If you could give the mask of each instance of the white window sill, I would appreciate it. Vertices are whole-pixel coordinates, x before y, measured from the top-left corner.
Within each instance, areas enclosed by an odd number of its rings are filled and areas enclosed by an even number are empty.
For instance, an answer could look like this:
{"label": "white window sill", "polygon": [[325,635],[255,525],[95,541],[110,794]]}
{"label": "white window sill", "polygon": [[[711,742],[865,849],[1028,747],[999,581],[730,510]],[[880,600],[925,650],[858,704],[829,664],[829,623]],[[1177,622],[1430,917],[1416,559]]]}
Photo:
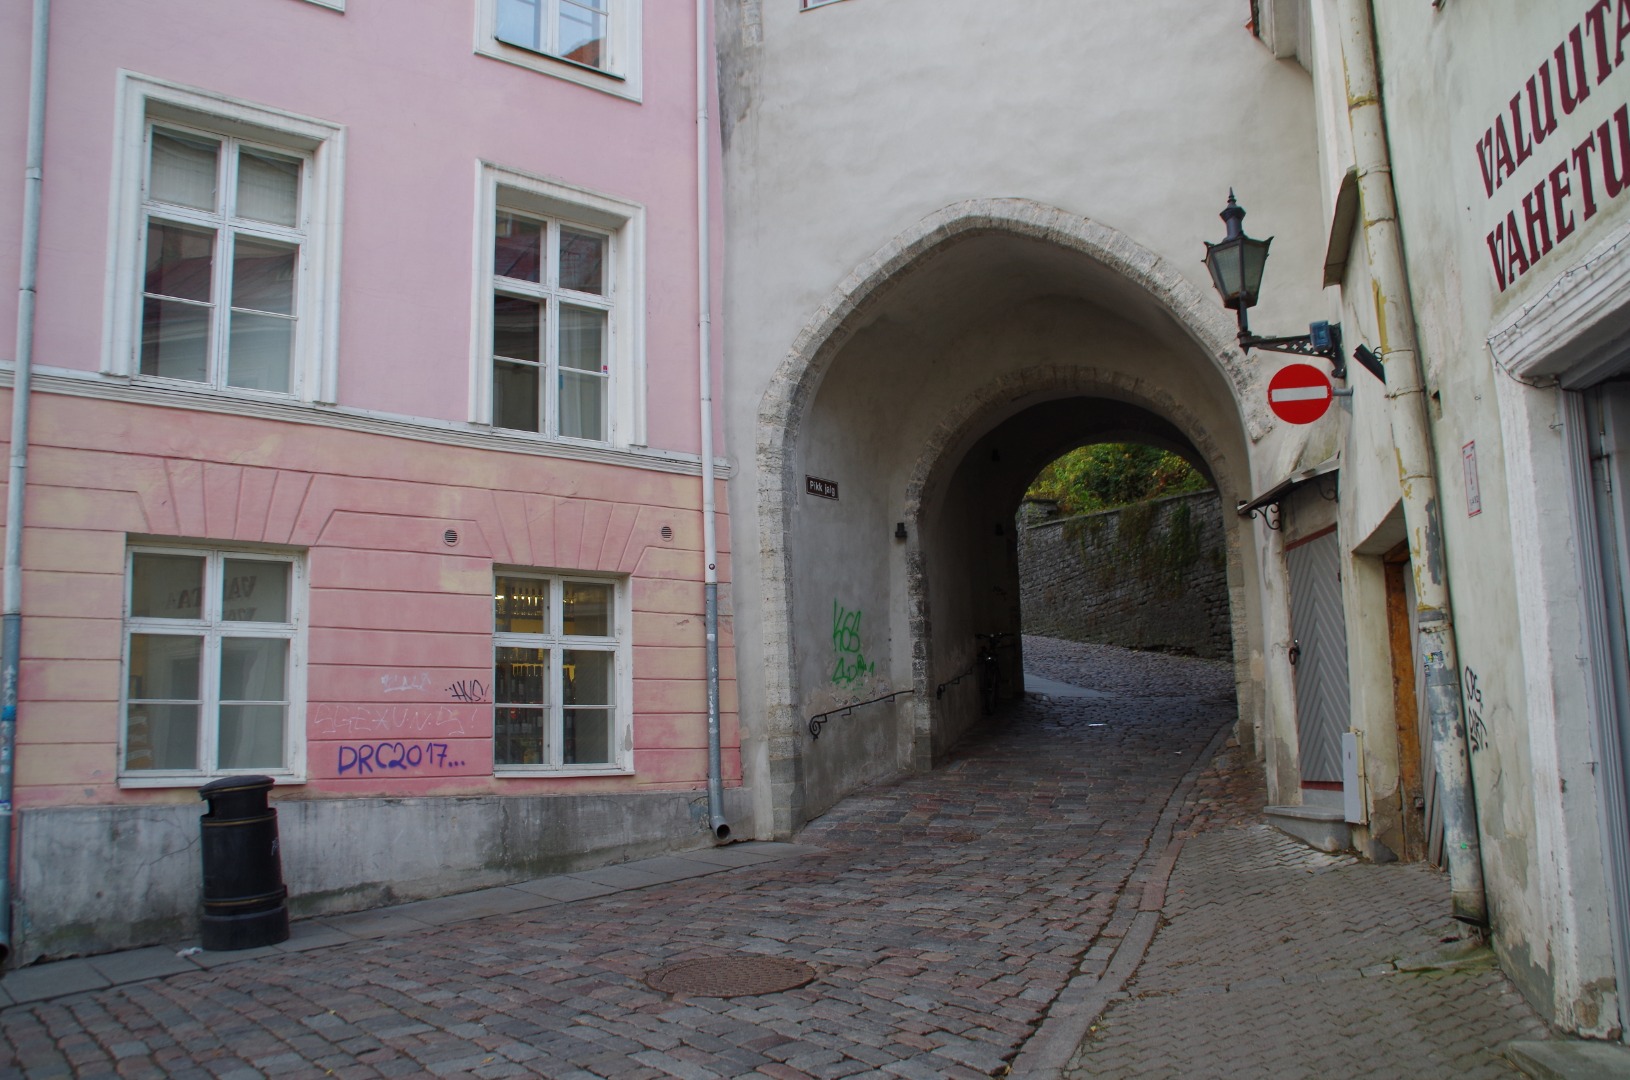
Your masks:
{"label": "white window sill", "polygon": [[517,766],[513,767],[497,766],[494,771],[494,778],[499,780],[518,779],[549,779],[618,776],[635,776],[634,769],[614,766],[599,768],[564,767],[556,768],[544,768],[533,766]]}
{"label": "white window sill", "polygon": [[632,101],[640,102],[642,98],[638,68],[620,73],[616,73],[508,43],[495,38],[488,38],[478,42],[475,52],[479,55],[521,67]]}
{"label": "white window sill", "polygon": [[250,776],[261,775],[271,777],[275,786],[304,785],[307,781],[305,776],[292,773],[281,773],[270,770],[259,771],[246,770],[220,773],[136,773],[121,775],[118,779],[118,786],[122,789],[165,789],[196,788],[213,781],[237,776]]}

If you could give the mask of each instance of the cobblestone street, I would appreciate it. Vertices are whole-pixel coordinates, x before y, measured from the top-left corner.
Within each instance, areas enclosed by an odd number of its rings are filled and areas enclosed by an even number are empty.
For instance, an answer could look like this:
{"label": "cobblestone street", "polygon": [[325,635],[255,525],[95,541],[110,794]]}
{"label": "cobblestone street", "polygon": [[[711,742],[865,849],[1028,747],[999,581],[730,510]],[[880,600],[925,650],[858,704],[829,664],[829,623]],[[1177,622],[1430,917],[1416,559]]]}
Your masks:
{"label": "cobblestone street", "polygon": [[[1223,744],[1234,709],[1226,666],[1028,638],[1029,666],[1039,674],[1105,694],[1028,700],[933,772],[861,791],[806,828],[795,847],[747,865],[640,888],[637,872],[617,892],[577,874],[532,884],[547,906],[435,926],[398,914],[302,923],[292,947],[189,972],[20,1004],[0,1012],[4,1076],[319,1077],[323,1076],[774,1077],[1056,1075],[1086,1035],[1068,1076],[1404,1076],[1516,1075],[1488,1049],[1544,1030],[1495,970],[1408,975],[1388,971],[1395,957],[1432,948],[1446,932],[1443,879],[1422,867],[1373,867],[1307,851],[1259,825],[1256,766],[1227,750],[1209,772],[1201,761]],[[768,955],[808,964],[814,980],[784,992],[726,999],[659,992],[646,982],[656,970],[686,959]],[[324,924],[374,927],[372,938],[331,944]],[[1118,982],[1149,948],[1124,997]]]}

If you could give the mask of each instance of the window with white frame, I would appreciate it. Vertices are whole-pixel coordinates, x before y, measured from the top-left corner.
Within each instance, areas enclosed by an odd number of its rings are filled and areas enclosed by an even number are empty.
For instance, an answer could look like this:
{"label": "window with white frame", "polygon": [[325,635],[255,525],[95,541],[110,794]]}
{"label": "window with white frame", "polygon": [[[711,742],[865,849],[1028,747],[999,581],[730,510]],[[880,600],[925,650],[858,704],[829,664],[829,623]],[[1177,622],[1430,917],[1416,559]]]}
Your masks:
{"label": "window with white frame", "polygon": [[624,591],[617,582],[517,571],[499,571],[494,578],[494,759],[497,772],[586,771],[626,771],[629,763],[625,747],[629,721],[627,643]]}
{"label": "window with white frame", "polygon": [[121,779],[126,782],[192,782],[198,777],[245,771],[292,777],[300,771],[300,723],[303,671],[301,643],[303,568],[298,557],[257,552],[137,546],[128,552]]}
{"label": "window with white frame", "polygon": [[144,191],[145,241],[139,372],[145,375],[285,394],[292,392],[294,346],[300,313],[296,301],[304,239],[302,197],[307,159],[226,136],[155,123],[148,128],[148,170]]}
{"label": "window with white frame", "polygon": [[177,387],[333,401],[337,298],[340,129],[333,125],[126,73],[122,77],[123,125],[114,210],[113,281],[105,371]]}
{"label": "window with white frame", "polygon": [[492,426],[597,442],[609,441],[610,328],[607,236],[562,222],[531,218],[500,208],[494,224],[493,373]]}
{"label": "window with white frame", "polygon": [[610,59],[608,47],[608,25],[612,0],[497,0],[495,36],[503,42],[572,61],[596,69],[607,70]]}
{"label": "window with white frame", "polygon": [[489,167],[484,171],[482,274],[478,277],[472,420],[502,430],[605,445],[642,445],[643,383],[640,250],[641,213],[638,207]]}
{"label": "window with white frame", "polygon": [[640,96],[642,0],[478,0],[480,25],[477,38],[477,52],[637,101]]}

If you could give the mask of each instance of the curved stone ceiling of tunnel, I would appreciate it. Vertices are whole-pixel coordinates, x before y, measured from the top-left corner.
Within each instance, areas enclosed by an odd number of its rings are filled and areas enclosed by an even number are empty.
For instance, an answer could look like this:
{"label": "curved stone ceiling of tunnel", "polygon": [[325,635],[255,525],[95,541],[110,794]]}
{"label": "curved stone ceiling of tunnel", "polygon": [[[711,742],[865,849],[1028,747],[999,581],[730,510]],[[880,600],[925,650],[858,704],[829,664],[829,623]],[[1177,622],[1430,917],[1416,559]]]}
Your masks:
{"label": "curved stone ceiling of tunnel", "polygon": [[1266,408],[1255,391],[1259,375],[1237,349],[1234,325],[1216,299],[1151,252],[1106,225],[1023,199],[980,199],[947,206],[895,237],[849,274],[813,313],[766,388],[760,407],[759,458],[767,472],[786,472],[790,463],[788,453],[828,374],[855,337],[886,326],[913,335],[924,349],[954,338],[998,312],[1041,299],[1070,298],[1092,307],[1108,332],[1134,333],[1172,355],[1192,357],[1194,375],[1211,398],[1231,398],[1239,425],[1253,442],[1268,429]]}
{"label": "curved stone ceiling of tunnel", "polygon": [[968,453],[984,457],[996,456],[1001,462],[996,499],[1016,507],[1034,478],[1047,464],[1075,448],[1096,443],[1137,443],[1178,454],[1214,483],[1209,464],[1178,427],[1153,412],[1114,399],[1074,397],[1041,402],[1005,420],[986,434]]}

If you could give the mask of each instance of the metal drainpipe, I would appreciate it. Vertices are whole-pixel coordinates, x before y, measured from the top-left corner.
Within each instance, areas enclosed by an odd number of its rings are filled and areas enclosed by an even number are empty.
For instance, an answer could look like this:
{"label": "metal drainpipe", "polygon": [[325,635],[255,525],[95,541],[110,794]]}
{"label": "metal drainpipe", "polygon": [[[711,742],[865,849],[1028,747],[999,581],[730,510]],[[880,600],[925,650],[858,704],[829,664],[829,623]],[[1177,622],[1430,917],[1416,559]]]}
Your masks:
{"label": "metal drainpipe", "polygon": [[13,887],[12,862],[13,799],[21,620],[21,564],[26,483],[29,418],[41,204],[49,7],[50,0],[34,0],[21,264],[6,515],[3,584],[3,619],[0,623],[0,963],[12,952],[11,917]]}
{"label": "metal drainpipe", "polygon": [[1460,921],[1486,928],[1488,915],[1454,630],[1423,375],[1399,229],[1376,57],[1371,0],[1338,0],[1348,111],[1363,214],[1363,228],[1375,298],[1393,443],[1396,451],[1418,610],[1420,644],[1439,795],[1444,810],[1446,859],[1450,876],[1452,915]]}
{"label": "metal drainpipe", "polygon": [[709,90],[710,36],[707,0],[696,0],[696,36],[699,340],[702,513],[704,556],[706,663],[707,667],[708,802],[711,833],[721,842],[729,837],[730,829],[723,812],[722,767],[720,719],[720,664],[719,657],[717,544],[711,360],[711,210],[709,181],[710,129]]}

